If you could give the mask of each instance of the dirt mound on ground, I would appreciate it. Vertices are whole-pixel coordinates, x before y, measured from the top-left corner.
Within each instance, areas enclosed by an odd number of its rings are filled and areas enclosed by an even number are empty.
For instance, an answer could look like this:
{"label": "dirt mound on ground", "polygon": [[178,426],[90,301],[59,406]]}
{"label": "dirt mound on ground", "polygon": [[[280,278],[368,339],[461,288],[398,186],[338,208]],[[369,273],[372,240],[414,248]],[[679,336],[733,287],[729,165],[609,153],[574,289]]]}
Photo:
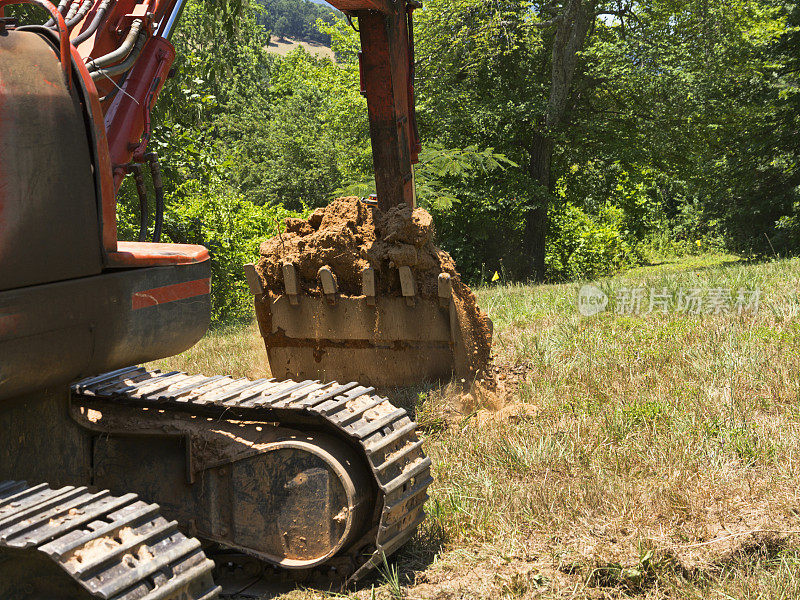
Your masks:
{"label": "dirt mound on ground", "polygon": [[450,273],[454,300],[467,352],[467,361],[470,374],[477,375],[483,373],[488,363],[491,347],[491,325],[486,315],[478,308],[474,294],[460,279],[451,256],[433,244],[434,230],[431,215],[422,209],[412,210],[403,204],[384,213],[363,203],[356,197],[338,198],[326,207],[315,210],[307,220],[294,218],[286,219],[286,232],[264,242],[260,249],[261,258],[257,266],[265,288],[276,294],[284,293],[282,266],[285,262],[292,262],[296,268],[302,292],[313,295],[320,293],[317,275],[319,269],[326,264],[335,273],[340,293],[351,296],[361,296],[361,271],[368,266],[374,269],[378,295],[401,295],[398,267],[407,266],[412,269],[418,295],[430,299],[438,298],[438,277],[441,272]]}

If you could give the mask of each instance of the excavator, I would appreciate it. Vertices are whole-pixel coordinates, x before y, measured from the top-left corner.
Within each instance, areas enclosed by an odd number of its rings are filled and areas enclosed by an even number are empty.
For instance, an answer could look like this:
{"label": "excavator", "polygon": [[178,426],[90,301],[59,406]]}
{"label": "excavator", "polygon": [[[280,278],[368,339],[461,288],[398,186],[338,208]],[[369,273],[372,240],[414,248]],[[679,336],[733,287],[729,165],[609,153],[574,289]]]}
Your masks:
{"label": "excavator", "polygon": [[[151,112],[172,70],[175,50],[170,40],[186,0],[61,0],[57,6],[46,0],[0,0],[0,597],[4,600],[208,600],[219,596],[214,560],[231,564],[243,557],[282,577],[308,585],[341,586],[360,579],[410,538],[422,521],[432,469],[410,416],[366,385],[344,381],[249,379],[148,369],[137,365],[183,352],[203,337],[210,323],[210,265],[206,247],[161,242],[164,197],[158,156],[147,148],[152,132]],[[387,208],[402,202],[414,205],[412,163],[418,150],[413,98],[413,3],[405,0],[333,0],[334,5],[359,24],[362,47],[361,79],[368,106],[379,204]],[[137,242],[117,239],[116,195],[127,176],[134,177],[141,201],[141,231]],[[156,210],[151,228],[143,172],[151,172]]]}

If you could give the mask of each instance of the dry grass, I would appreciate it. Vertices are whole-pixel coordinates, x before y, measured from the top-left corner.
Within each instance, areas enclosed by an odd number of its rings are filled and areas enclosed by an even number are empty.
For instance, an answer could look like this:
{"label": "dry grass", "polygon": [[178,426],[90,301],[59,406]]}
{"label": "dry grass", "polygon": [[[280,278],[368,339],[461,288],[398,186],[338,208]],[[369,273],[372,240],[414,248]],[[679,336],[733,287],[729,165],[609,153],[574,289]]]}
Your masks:
{"label": "dry grass", "polygon": [[268,52],[284,56],[288,54],[298,47],[303,47],[308,53],[321,58],[327,58],[331,60],[335,60],[334,52],[331,48],[320,43],[314,42],[301,41],[290,38],[283,38],[273,37],[266,48]]}
{"label": "dry grass", "polygon": [[[731,257],[708,257],[641,269],[598,283],[609,290],[635,285],[676,290],[681,287],[762,289],[761,309],[756,315],[602,315],[581,318],[576,309],[577,284],[538,286],[509,285],[478,290],[479,300],[494,319],[496,364],[524,365],[527,378],[511,401],[534,407],[515,419],[478,420],[474,404],[467,411],[455,385],[399,392],[393,398],[403,405],[414,405],[435,467],[426,525],[394,560],[399,569],[399,583],[384,574],[352,594],[358,598],[464,598],[527,597],[564,598],[796,598],[800,596],[800,507],[797,481],[800,474],[800,323],[797,317],[800,261],[784,260],[759,264],[738,263]],[[253,374],[263,366],[263,351],[251,350],[253,330],[212,334],[211,342],[169,362],[178,369],[200,360],[202,369]],[[285,598],[325,597],[317,591],[296,591]]]}
{"label": "dry grass", "polygon": [[270,372],[263,341],[259,334],[257,323],[244,327],[228,327],[209,331],[193,348],[179,355],[150,363],[148,367],[169,370],[178,370],[209,375],[226,374],[236,377],[248,377],[253,379],[270,376]]}

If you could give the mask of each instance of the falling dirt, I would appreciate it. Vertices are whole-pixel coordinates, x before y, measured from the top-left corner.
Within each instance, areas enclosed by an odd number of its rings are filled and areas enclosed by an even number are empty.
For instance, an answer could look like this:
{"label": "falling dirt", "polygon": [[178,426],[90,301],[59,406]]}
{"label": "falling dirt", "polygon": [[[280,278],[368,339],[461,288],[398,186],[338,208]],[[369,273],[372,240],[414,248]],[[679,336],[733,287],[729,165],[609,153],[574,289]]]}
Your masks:
{"label": "falling dirt", "polygon": [[438,275],[444,271],[452,276],[454,305],[467,352],[466,362],[470,374],[477,377],[487,372],[491,348],[491,323],[485,313],[479,310],[474,293],[461,280],[451,256],[433,244],[434,230],[431,215],[421,208],[412,210],[404,204],[382,213],[360,201],[357,197],[338,198],[326,207],[315,210],[307,220],[292,218],[286,220],[286,231],[264,242],[260,249],[261,258],[257,266],[264,288],[276,294],[284,293],[282,265],[287,262],[294,263],[302,293],[320,295],[317,273],[322,266],[329,266],[335,275],[340,293],[349,296],[362,296],[362,270],[367,267],[374,268],[377,295],[401,296],[401,290],[398,267],[409,266],[414,276],[417,294],[424,298],[435,300],[438,296]]}
{"label": "falling dirt", "polygon": [[427,413],[423,420],[436,429],[453,427],[461,428],[467,425],[482,428],[490,425],[506,423],[514,424],[534,420],[539,417],[540,407],[532,400],[527,398],[523,389],[530,380],[533,369],[530,364],[522,363],[513,364],[490,362],[482,376],[472,381],[453,381],[428,392]]}
{"label": "falling dirt", "polygon": [[490,424],[507,422],[514,423],[535,418],[539,412],[538,406],[520,400],[521,388],[526,382],[531,369],[527,364],[490,364],[484,377],[474,382],[453,400],[453,413],[465,416],[474,415],[473,423],[480,428]]}

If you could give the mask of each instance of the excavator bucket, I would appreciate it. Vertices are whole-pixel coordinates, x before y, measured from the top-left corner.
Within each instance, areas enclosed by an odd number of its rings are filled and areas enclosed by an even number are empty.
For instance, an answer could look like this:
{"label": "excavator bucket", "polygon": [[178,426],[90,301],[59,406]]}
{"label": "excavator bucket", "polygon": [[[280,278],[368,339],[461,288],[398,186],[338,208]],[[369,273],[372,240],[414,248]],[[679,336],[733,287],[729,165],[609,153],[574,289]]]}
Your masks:
{"label": "excavator bucket", "polygon": [[438,300],[423,298],[416,294],[409,267],[401,267],[398,274],[402,287],[402,296],[375,296],[375,272],[369,267],[362,271],[362,296],[347,296],[337,292],[335,273],[324,267],[319,272],[323,294],[316,297],[299,292],[295,265],[287,262],[283,267],[285,289],[282,295],[264,290],[253,265],[247,265],[245,271],[255,299],[255,308],[260,331],[264,339],[272,375],[277,378],[314,379],[325,380],[333,376],[340,381],[358,381],[375,387],[406,386],[425,380],[441,380],[468,376],[467,351],[458,312],[454,303],[451,276],[442,272],[438,279]]}
{"label": "excavator bucket", "polygon": [[256,315],[267,350],[272,376],[282,378],[356,381],[376,387],[407,386],[427,381],[478,377],[486,366],[491,346],[491,321],[479,309],[474,295],[458,276],[452,257],[433,243],[434,231],[431,215],[421,208],[413,209],[404,204],[385,211],[357,197],[344,197],[314,211],[307,219],[287,218],[285,231],[261,244],[259,264],[246,266],[245,273],[255,300]]}

